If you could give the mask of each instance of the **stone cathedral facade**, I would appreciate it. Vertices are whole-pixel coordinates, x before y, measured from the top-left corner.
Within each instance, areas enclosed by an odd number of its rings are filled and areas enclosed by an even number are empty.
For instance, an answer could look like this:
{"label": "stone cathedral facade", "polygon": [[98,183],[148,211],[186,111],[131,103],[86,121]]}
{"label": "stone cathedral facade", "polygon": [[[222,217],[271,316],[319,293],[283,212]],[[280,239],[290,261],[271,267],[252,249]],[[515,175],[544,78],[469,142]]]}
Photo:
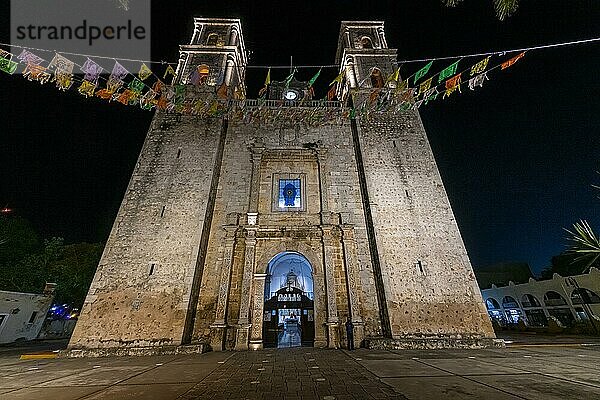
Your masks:
{"label": "stone cathedral facade", "polygon": [[[70,349],[172,346],[203,343],[215,350],[234,349],[241,350],[294,345],[337,347],[347,344],[349,328],[356,346],[408,348],[413,347],[483,346],[494,342],[494,334],[418,112],[375,116],[366,121],[354,116],[335,123],[312,126],[290,119],[268,124],[156,112],[70,343]],[[191,44],[180,46],[179,83],[187,84],[192,71],[200,71],[206,88],[225,84],[243,91],[247,60],[240,20],[196,18]],[[382,22],[342,22],[336,59],[346,76],[338,94],[341,99],[361,82],[369,87],[374,70],[385,77],[395,70],[396,50],[388,48]],[[311,101],[297,101],[306,94],[307,83],[294,81],[285,86],[272,81],[263,107],[293,107],[310,111]]]}

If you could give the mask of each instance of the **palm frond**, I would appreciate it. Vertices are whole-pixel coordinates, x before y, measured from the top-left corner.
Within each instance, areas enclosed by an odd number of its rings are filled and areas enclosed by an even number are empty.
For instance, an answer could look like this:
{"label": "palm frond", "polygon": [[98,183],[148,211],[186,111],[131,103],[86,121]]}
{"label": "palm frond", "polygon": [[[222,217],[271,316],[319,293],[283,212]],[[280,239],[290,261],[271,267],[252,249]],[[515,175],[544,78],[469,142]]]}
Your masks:
{"label": "palm frond", "polygon": [[518,0],[494,0],[494,6],[498,19],[502,21],[514,14],[518,8]]}
{"label": "palm frond", "polygon": [[592,266],[597,264],[600,260],[600,239],[586,220],[581,220],[578,222],[573,224],[573,230],[564,229],[569,235],[568,240],[572,243],[566,252],[575,256],[574,262],[587,262],[583,272],[585,272]]}

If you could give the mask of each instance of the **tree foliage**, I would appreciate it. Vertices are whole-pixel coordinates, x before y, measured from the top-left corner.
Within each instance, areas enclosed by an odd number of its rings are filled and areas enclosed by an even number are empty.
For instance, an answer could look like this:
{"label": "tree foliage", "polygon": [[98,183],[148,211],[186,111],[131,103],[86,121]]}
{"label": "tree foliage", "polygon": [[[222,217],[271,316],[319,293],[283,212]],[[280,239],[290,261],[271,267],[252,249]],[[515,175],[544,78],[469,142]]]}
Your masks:
{"label": "tree foliage", "polygon": [[[517,10],[519,5],[519,0],[493,0],[493,5],[498,19],[502,21],[514,14]],[[448,7],[455,7],[464,0],[442,0],[443,4]]]}
{"label": "tree foliage", "polygon": [[82,243],[65,245],[62,238],[53,238],[42,241],[29,223],[21,217],[3,216],[0,219],[0,236],[5,243],[0,246],[0,290],[37,293],[41,292],[47,282],[53,282],[57,284],[55,298],[57,302],[70,304],[79,308],[83,303],[104,247],[102,243]]}
{"label": "tree foliage", "polygon": [[[564,229],[568,234],[569,248],[566,252],[572,259],[572,264],[581,264],[584,266],[581,273],[586,272],[592,267],[600,267],[600,237],[586,220],[581,220],[578,222],[574,223],[571,229]],[[596,185],[590,185],[595,189],[600,190],[600,186]]]}

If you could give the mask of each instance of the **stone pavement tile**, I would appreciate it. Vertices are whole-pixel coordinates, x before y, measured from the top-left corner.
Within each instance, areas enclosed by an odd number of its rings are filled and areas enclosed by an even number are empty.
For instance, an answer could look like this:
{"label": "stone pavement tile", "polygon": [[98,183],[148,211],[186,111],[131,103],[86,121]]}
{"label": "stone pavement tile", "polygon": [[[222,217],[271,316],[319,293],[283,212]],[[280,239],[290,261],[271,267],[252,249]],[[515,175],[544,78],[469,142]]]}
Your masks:
{"label": "stone pavement tile", "polygon": [[[600,360],[595,358],[586,357],[570,356],[563,356],[561,357],[552,356],[542,358],[549,361],[553,363],[570,365],[571,366],[583,367],[584,369],[600,370]],[[598,371],[595,372],[598,373]]]}
{"label": "stone pavement tile", "polygon": [[182,365],[181,364],[177,365],[168,364],[146,371],[127,380],[126,384],[176,383],[191,382],[198,382],[203,379],[221,364],[206,365],[202,364]]}
{"label": "stone pavement tile", "polygon": [[192,384],[188,383],[186,384],[159,384],[129,385],[121,384],[112,386],[85,399],[86,400],[121,400],[125,399],[156,400],[174,400],[191,388]]}
{"label": "stone pavement tile", "polygon": [[439,376],[452,375],[449,373],[421,363],[415,360],[364,360],[358,362],[370,372],[381,378],[386,377],[421,376]]}
{"label": "stone pavement tile", "polygon": [[590,371],[586,372],[572,373],[567,373],[547,374],[548,376],[556,378],[589,385],[600,387],[600,374],[596,371]]}
{"label": "stone pavement tile", "polygon": [[401,357],[400,355],[390,351],[380,350],[356,349],[358,350],[351,351],[343,350],[343,352],[352,358],[360,358],[365,360],[374,359],[378,360],[387,359],[397,359]]}
{"label": "stone pavement tile", "polygon": [[415,377],[393,378],[385,378],[381,381],[392,386],[399,392],[411,400],[435,400],[439,399],[448,400],[478,400],[482,399],[491,400],[516,400],[520,398],[467,379],[456,376],[449,376],[447,377]]}
{"label": "stone pavement tile", "polygon": [[0,388],[20,388],[32,386],[46,382],[71,376],[72,375],[80,373],[89,369],[88,367],[72,368],[59,368],[55,367],[30,367],[32,369],[6,376],[0,378]]}
{"label": "stone pavement tile", "polygon": [[429,365],[460,376],[469,375],[509,374],[530,373],[529,371],[525,371],[501,365],[503,361],[494,360],[498,364],[491,363],[484,359],[475,359],[464,358],[460,359],[431,359],[419,360],[419,362]]}
{"label": "stone pavement tile", "polygon": [[554,399],[558,400],[571,399],[600,399],[600,388],[576,383],[554,378],[549,376],[534,374],[527,375],[505,375],[475,376],[469,377],[471,379],[496,388],[501,388],[510,393],[520,396],[529,400],[550,400]]}
{"label": "stone pavement tile", "polygon": [[499,361],[493,360],[488,360],[489,363],[498,365],[500,367],[511,367],[523,371],[527,371],[535,373],[549,374],[556,373],[576,373],[589,371],[584,365],[572,365],[551,361],[544,357],[532,357],[530,358],[521,358],[507,359]]}
{"label": "stone pavement tile", "polygon": [[104,389],[106,386],[78,386],[74,387],[60,387],[44,388],[40,387],[32,388],[26,388],[2,394],[0,394],[0,400],[30,400],[34,399],[53,400],[74,400],[98,391]]}
{"label": "stone pavement tile", "polygon": [[111,385],[133,376],[149,368],[150,367],[131,366],[126,367],[104,367],[94,368],[77,374],[64,377],[39,384],[39,386],[47,387],[66,386],[91,385],[98,386],[107,385]]}
{"label": "stone pavement tile", "polygon": [[233,356],[234,352],[215,351],[201,354],[181,355],[176,357],[170,364],[184,364],[189,365],[199,363],[199,364],[210,363],[217,363],[221,361],[225,361]]}

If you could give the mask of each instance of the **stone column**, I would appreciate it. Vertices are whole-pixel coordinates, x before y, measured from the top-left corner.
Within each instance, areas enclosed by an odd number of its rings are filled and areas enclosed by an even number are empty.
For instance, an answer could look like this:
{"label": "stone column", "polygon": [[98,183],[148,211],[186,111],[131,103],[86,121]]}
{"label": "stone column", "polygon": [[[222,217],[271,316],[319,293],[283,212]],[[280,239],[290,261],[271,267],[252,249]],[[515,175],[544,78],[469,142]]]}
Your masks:
{"label": "stone column", "polygon": [[334,276],[335,261],[334,257],[336,241],[339,243],[339,234],[334,226],[328,224],[322,226],[323,234],[323,239],[324,271],[327,296],[327,320],[326,324],[328,328],[328,347],[333,348],[339,347],[339,333],[336,292]]}
{"label": "stone column", "polygon": [[260,184],[259,177],[260,179],[260,167],[262,156],[264,149],[263,147],[250,147],[251,155],[252,169],[251,173],[250,196],[248,207],[248,213],[258,213],[259,188]]}
{"label": "stone column", "polygon": [[224,240],[221,258],[218,262],[221,265],[216,269],[221,271],[217,304],[215,315],[215,320],[211,327],[211,346],[213,350],[218,351],[224,350],[225,346],[225,338],[227,325],[226,322],[226,314],[228,298],[230,288],[231,272],[233,267],[235,240],[235,235],[238,227],[234,225],[227,225],[223,227],[226,232]]}
{"label": "stone column", "polygon": [[252,350],[258,350],[263,348],[262,330],[264,305],[264,296],[265,280],[268,274],[264,273],[255,273],[254,278],[252,308],[251,330],[250,335],[249,348]]}
{"label": "stone column", "polygon": [[364,324],[362,318],[358,299],[359,287],[359,269],[354,232],[354,226],[349,224],[342,224],[342,241],[344,252],[344,260],[346,276],[348,296],[354,330],[354,342],[355,348],[359,347],[364,338]]}
{"label": "stone column", "polygon": [[249,329],[250,327],[249,314],[251,295],[251,288],[252,278],[254,271],[256,240],[256,227],[246,227],[245,252],[245,257],[241,293],[240,310],[237,333],[236,334],[236,343],[235,350],[248,350]]}

